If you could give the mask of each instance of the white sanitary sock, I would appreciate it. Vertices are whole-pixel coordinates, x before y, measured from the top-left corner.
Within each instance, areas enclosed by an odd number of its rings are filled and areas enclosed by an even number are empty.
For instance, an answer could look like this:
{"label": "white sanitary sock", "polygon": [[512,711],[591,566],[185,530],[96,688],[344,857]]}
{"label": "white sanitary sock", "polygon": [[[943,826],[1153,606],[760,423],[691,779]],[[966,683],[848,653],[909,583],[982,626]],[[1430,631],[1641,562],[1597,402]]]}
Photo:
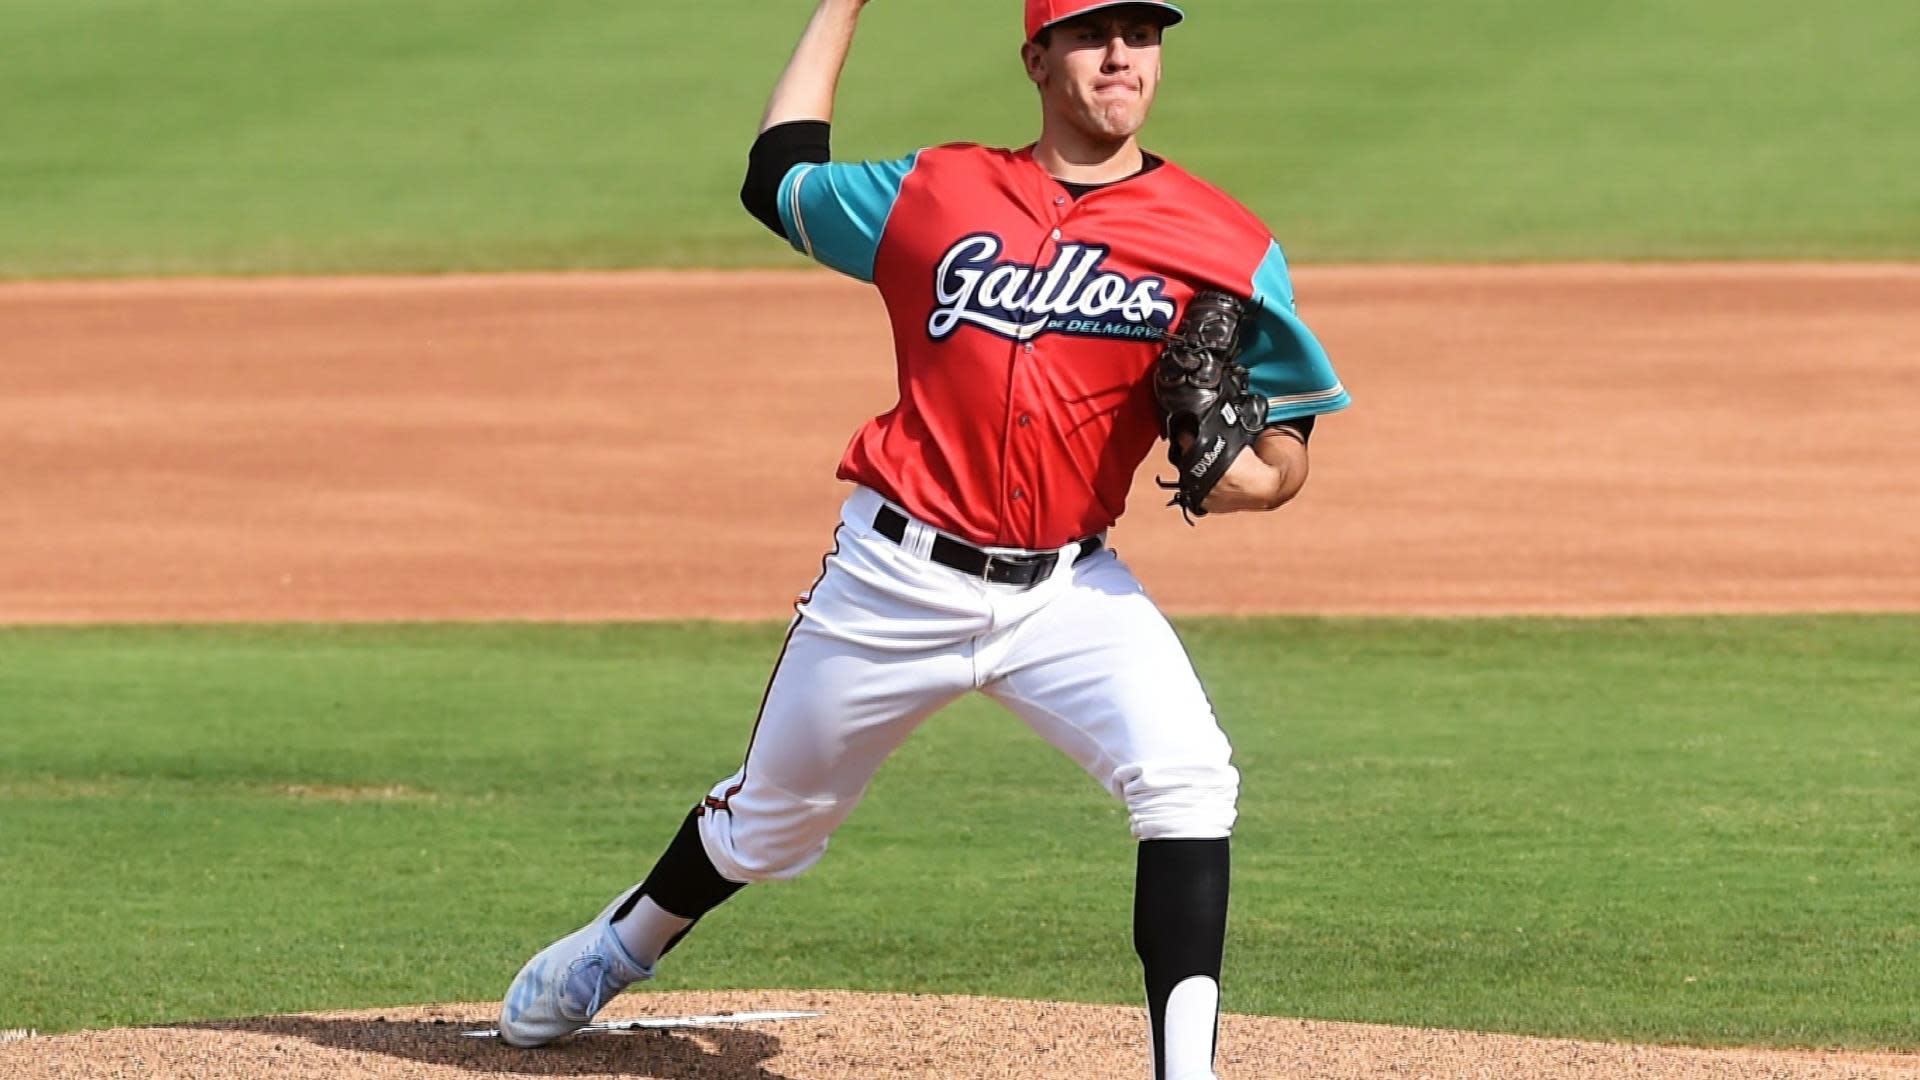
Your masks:
{"label": "white sanitary sock", "polygon": [[1164,1074],[1167,1080],[1209,1080],[1216,1075],[1212,1070],[1219,997],[1218,983],[1205,976],[1191,976],[1178,983],[1168,998],[1165,1019],[1164,1042],[1166,1054]]}
{"label": "white sanitary sock", "polygon": [[681,918],[664,910],[649,897],[643,895],[627,914],[613,924],[614,931],[633,959],[648,970],[652,970],[669,943],[679,934],[692,924],[693,920]]}

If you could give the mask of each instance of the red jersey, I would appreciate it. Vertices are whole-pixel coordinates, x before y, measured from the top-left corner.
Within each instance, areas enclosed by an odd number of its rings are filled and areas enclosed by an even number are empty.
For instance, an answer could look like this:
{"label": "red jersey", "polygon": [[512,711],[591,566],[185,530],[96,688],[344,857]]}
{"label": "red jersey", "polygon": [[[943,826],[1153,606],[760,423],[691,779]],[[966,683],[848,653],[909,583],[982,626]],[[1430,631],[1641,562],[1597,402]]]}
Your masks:
{"label": "red jersey", "polygon": [[779,185],[780,216],[796,249],[879,288],[892,324],[900,400],[856,432],[839,466],[838,477],[869,486],[936,528],[983,546],[1050,549],[1108,528],[1122,513],[1133,473],[1158,437],[1158,415],[1147,378],[1166,332],[1195,292],[1209,286],[1252,299],[1254,325],[1240,361],[1270,403],[1269,422],[1337,410],[1349,401],[1321,346],[1297,316],[1284,257],[1263,223],[1231,197],[1170,163],[1075,197],[1035,161],[1032,152],[960,144],[927,149],[897,161],[797,165]]}

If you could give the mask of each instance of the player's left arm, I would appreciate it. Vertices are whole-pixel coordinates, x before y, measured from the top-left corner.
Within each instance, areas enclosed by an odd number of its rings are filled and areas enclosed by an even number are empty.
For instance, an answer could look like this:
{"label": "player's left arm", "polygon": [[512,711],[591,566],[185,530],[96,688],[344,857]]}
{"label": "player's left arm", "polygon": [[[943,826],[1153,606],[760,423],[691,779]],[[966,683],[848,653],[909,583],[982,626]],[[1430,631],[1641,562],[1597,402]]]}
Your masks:
{"label": "player's left arm", "polygon": [[1302,489],[1308,476],[1309,454],[1305,430],[1297,422],[1268,427],[1237,457],[1202,504],[1209,514],[1276,510],[1295,497]]}
{"label": "player's left arm", "polygon": [[1267,429],[1237,457],[1202,505],[1210,513],[1272,511],[1284,505],[1299,493],[1307,480],[1309,459],[1307,443],[1316,416],[1346,408],[1351,401],[1317,338],[1298,316],[1290,275],[1280,246],[1272,241],[1252,277],[1249,313],[1254,322],[1238,361],[1248,371],[1251,388],[1268,399]]}

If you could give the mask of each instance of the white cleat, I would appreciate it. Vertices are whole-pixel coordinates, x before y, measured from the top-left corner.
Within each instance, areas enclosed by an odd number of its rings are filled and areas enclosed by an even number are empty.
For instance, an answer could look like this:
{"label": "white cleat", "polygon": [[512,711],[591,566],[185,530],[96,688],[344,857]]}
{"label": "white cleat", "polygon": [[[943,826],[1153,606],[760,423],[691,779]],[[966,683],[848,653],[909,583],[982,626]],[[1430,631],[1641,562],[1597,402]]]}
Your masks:
{"label": "white cleat", "polygon": [[622,894],[587,925],[547,947],[525,964],[509,988],[502,1005],[499,1026],[500,1038],[508,1044],[524,1049],[546,1045],[586,1027],[602,1007],[632,983],[651,978],[654,972],[635,963],[612,928],[612,915],[629,894]]}

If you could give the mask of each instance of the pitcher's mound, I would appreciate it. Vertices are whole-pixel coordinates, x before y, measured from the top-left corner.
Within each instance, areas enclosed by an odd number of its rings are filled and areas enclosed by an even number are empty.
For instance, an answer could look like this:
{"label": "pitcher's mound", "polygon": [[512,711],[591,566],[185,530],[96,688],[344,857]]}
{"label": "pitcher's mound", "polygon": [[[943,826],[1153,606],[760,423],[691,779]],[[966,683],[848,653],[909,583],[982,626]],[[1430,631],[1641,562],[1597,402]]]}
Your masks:
{"label": "pitcher's mound", "polygon": [[[298,1015],[26,1038],[0,1043],[0,1075],[31,1080],[56,1077],[349,1078],[617,1077],[662,1080],[967,1080],[1104,1080],[1145,1076],[1146,1060],[1140,1009],[962,997],[797,991],[748,991],[717,993],[634,993],[617,1000],[602,1020],[773,1010],[819,1011],[817,1018],[712,1028],[591,1035],[539,1051],[521,1051],[462,1033],[494,1025],[493,1003]],[[1920,1080],[1920,1056],[1655,1048],[1232,1015],[1222,1021],[1220,1073],[1225,1079],[1406,1077],[1543,1078],[1906,1078]]]}

